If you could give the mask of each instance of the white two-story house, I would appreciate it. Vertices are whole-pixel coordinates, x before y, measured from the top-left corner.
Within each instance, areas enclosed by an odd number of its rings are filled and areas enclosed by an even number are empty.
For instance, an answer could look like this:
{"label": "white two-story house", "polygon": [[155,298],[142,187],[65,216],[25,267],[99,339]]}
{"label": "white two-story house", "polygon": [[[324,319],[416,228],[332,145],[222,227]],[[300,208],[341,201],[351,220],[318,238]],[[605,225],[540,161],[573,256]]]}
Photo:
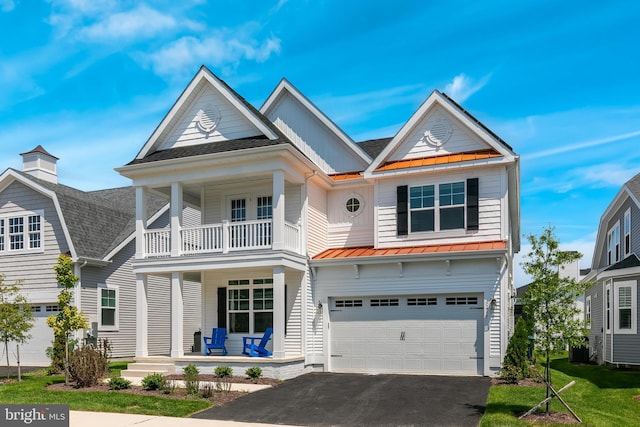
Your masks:
{"label": "white two-story house", "polygon": [[[360,142],[351,139],[288,81],[282,80],[258,111],[206,67],[201,68],[130,164],[116,169],[131,180],[137,196],[136,251],[133,267],[137,283],[137,320],[136,353],[138,363],[161,362],[264,366],[266,374],[286,378],[311,370],[342,372],[494,375],[499,369],[512,326],[513,254],[519,250],[519,159],[512,148],[442,92],[434,91],[393,137]],[[170,353],[165,359],[149,357],[149,337],[153,330],[150,278],[161,276],[170,279],[171,314]],[[228,356],[201,356],[183,353],[184,318],[193,311],[199,311],[204,336],[214,327],[226,327]],[[147,194],[163,195],[170,203],[169,228],[155,228],[145,220]],[[272,327],[271,358],[241,358],[242,336],[261,336],[267,327]],[[183,296],[195,278],[201,279],[201,306],[186,305]],[[186,225],[182,216],[182,205],[192,206],[201,213],[200,225]]]}

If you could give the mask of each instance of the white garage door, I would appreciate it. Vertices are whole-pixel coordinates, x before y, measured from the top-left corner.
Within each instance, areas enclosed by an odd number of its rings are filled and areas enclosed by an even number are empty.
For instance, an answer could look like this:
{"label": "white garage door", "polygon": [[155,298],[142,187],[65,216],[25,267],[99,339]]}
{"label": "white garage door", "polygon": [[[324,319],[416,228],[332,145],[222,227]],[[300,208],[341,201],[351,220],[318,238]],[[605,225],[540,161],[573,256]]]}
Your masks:
{"label": "white garage door", "polygon": [[[46,318],[50,315],[55,313],[55,311],[45,311],[58,306],[53,303],[46,305],[31,305],[39,311],[34,312],[34,326],[30,331],[31,339],[20,346],[20,355],[21,365],[26,366],[48,366],[50,362],[45,353],[46,348],[52,346],[53,336],[53,332],[51,328],[46,325]],[[15,343],[9,343],[10,362],[12,366],[16,366],[16,347]],[[2,361],[6,360],[3,354]]]}
{"label": "white garage door", "polygon": [[449,374],[462,375],[474,375],[483,373],[483,318],[482,299],[480,295],[426,295],[422,296],[343,298],[333,298],[330,302],[330,370],[336,372]]}

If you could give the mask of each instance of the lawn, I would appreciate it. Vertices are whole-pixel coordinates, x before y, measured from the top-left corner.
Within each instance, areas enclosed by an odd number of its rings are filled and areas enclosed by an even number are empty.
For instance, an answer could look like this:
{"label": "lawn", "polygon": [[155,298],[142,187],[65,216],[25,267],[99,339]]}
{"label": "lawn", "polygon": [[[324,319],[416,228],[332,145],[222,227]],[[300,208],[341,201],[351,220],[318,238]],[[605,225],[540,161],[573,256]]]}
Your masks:
{"label": "lawn", "polygon": [[[558,389],[573,380],[577,383],[560,395],[583,421],[583,426],[637,426],[640,418],[640,402],[633,399],[640,394],[640,370],[629,370],[590,365],[575,365],[568,362],[567,358],[564,356],[553,359],[551,374],[554,388]],[[545,398],[545,387],[503,386],[491,386],[485,413],[481,421],[481,426],[527,426],[532,424],[517,419],[517,415],[523,413]],[[568,412],[555,398],[551,407],[552,411]]]}
{"label": "lawn", "polygon": [[[149,396],[144,396],[114,392],[75,392],[47,390],[45,387],[50,384],[64,382],[64,376],[46,376],[42,373],[35,372],[23,375],[22,383],[13,382],[0,386],[0,402],[11,404],[69,404],[71,410],[131,413],[157,415],[177,417],[185,417],[210,406],[210,402],[203,399],[182,400]],[[112,364],[112,374],[116,374],[126,367],[126,362]]]}

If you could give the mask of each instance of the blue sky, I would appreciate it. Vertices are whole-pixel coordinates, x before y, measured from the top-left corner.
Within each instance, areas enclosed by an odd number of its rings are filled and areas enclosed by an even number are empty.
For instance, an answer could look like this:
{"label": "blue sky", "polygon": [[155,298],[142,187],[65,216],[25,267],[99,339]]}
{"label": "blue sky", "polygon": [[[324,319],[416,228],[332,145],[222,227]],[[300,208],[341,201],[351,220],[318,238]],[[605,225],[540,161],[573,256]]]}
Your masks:
{"label": "blue sky", "polygon": [[[505,140],[521,157],[522,232],[539,234],[544,226],[553,225],[564,248],[584,252],[583,266],[589,265],[600,215],[624,182],[640,171],[640,29],[640,5],[633,1],[376,1],[284,0],[262,1],[162,0],[136,1],[88,0],[0,0],[0,168],[22,166],[19,154],[40,144],[59,158],[59,182],[88,191],[130,184],[112,170],[131,160],[203,63],[258,108],[283,76],[287,78],[355,140],[392,136],[434,88],[444,91]],[[517,270],[516,285],[526,284],[527,279]]]}

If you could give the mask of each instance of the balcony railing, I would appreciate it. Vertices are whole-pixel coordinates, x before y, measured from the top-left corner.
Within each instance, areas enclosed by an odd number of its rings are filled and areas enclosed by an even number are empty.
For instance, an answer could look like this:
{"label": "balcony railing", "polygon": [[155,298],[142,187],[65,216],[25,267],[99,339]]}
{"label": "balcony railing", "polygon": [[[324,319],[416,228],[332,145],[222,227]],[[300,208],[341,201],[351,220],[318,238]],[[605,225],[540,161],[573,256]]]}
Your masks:
{"label": "balcony railing", "polygon": [[[235,251],[267,249],[272,249],[272,220],[261,220],[237,222],[227,222],[191,227],[183,227],[180,231],[180,255],[196,255],[218,253],[226,253]],[[144,257],[166,257],[171,256],[171,230],[166,228],[161,230],[146,230],[144,234],[145,250]],[[299,253],[301,249],[300,238],[300,226],[285,222],[283,233],[283,249]]]}

